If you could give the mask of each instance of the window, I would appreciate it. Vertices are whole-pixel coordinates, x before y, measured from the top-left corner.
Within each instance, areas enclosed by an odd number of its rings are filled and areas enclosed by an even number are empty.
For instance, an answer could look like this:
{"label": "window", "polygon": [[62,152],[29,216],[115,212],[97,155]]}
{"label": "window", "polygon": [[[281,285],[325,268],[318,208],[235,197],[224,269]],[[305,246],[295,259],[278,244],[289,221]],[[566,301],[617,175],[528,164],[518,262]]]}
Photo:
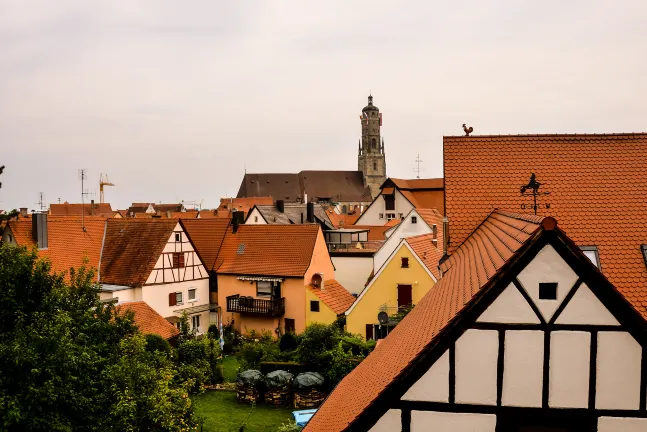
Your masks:
{"label": "window", "polygon": [[383,219],[384,218],[384,214],[383,213],[379,213],[379,219]]}
{"label": "window", "polygon": [[645,263],[647,267],[647,245],[641,245],[641,248],[645,262]]}
{"label": "window", "polygon": [[295,319],[285,318],[285,322],[284,326],[285,330],[285,333],[295,333]]}
{"label": "window", "polygon": [[254,216],[254,222],[258,222],[258,216]]}
{"label": "window", "polygon": [[320,308],[319,301],[310,301],[310,310],[313,312],[319,312],[320,310]]}
{"label": "window", "polygon": [[173,268],[179,268],[184,267],[184,254],[182,253],[173,253]]}
{"label": "window", "polygon": [[582,246],[580,248],[585,256],[598,268],[599,268],[599,260],[598,251],[596,246]]}
{"label": "window", "polygon": [[200,330],[200,315],[196,315],[191,317],[192,325],[192,329],[197,332],[201,331]]}
{"label": "window", "polygon": [[175,242],[181,242],[181,233],[175,233]]}
{"label": "window", "polygon": [[348,209],[346,205],[343,205],[342,208],[342,214],[346,214],[348,213]]}
{"label": "window", "polygon": [[401,267],[404,268],[408,268],[409,266],[409,258],[407,257],[402,257],[401,260]]}
{"label": "window", "polygon": [[188,300],[191,301],[195,301],[196,299],[196,289],[189,289],[188,292]]}
{"label": "window", "polygon": [[558,283],[539,283],[539,300],[557,300],[557,289]]}
{"label": "window", "polygon": [[175,293],[176,299],[176,304],[178,305],[182,305],[183,303],[183,293],[181,292],[177,292]]}
{"label": "window", "polygon": [[389,220],[395,219],[395,213],[387,213],[386,215],[386,219]]}
{"label": "window", "polygon": [[411,219],[411,223],[413,224],[417,224],[417,216],[412,216]]}
{"label": "window", "polygon": [[374,150],[376,147],[376,140],[377,139],[373,138],[371,140],[371,146]]}
{"label": "window", "polygon": [[272,282],[266,281],[257,281],[257,297],[271,297],[272,295]]}
{"label": "window", "polygon": [[383,195],[385,204],[385,210],[395,210],[395,199],[394,195]]}
{"label": "window", "polygon": [[376,171],[377,169],[377,163],[375,162],[373,162],[373,170]]}
{"label": "window", "polygon": [[403,213],[399,213],[399,218],[401,219],[405,218],[404,217]]}

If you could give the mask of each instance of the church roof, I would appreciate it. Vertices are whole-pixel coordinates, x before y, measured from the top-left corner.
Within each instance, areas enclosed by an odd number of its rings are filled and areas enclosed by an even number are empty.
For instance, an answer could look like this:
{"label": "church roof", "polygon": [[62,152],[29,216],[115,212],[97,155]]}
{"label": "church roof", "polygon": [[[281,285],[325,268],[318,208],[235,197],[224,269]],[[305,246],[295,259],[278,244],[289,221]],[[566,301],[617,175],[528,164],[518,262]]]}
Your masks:
{"label": "church roof", "polygon": [[323,198],[327,198],[334,202],[372,202],[372,197],[369,188],[364,187],[362,171],[303,171],[297,174],[281,173],[271,173],[245,174],[237,195],[238,198],[264,196],[270,196],[275,200],[283,200],[287,203],[301,202],[306,194],[309,202],[316,202]]}
{"label": "church roof", "polygon": [[362,109],[362,112],[371,111],[379,111],[379,108],[375,106],[374,106],[372,102],[373,98],[370,94],[369,96],[368,99],[368,105],[366,106]]}

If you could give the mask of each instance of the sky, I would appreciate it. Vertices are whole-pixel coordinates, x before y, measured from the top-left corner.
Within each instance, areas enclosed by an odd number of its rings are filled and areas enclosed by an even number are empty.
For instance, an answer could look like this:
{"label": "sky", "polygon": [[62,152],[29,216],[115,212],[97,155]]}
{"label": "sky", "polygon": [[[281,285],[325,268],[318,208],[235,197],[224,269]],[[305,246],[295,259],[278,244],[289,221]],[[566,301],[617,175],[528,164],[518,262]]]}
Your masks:
{"label": "sky", "polygon": [[87,199],[99,200],[99,175],[105,172],[116,186],[105,188],[106,201],[119,210],[134,202],[202,202],[203,209],[217,207],[220,197],[235,196],[245,172],[298,172],[302,170],[357,170],[357,145],[361,133],[359,115],[370,91],[382,113],[388,177],[413,178],[416,156],[421,155],[421,177],[442,177],[442,136],[462,134],[463,122],[474,128],[474,134],[582,133],[647,132],[647,3],[643,0],[450,1],[326,1],[98,0],[0,0],[0,165],[7,165],[0,179],[0,209],[35,208],[41,191],[46,203],[82,201],[78,169],[88,170]]}

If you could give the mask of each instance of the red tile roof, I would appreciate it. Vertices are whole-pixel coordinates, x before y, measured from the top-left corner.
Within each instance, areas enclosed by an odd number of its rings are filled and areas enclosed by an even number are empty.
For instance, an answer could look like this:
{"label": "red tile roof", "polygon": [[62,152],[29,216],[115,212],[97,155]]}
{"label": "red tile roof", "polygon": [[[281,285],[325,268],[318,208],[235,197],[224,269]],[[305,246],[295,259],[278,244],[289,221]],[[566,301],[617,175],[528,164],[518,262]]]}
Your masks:
{"label": "red tile roof", "polygon": [[310,265],[320,228],[319,224],[306,224],[304,225],[241,225],[235,234],[230,230],[226,235],[214,267],[219,274],[265,275],[294,277],[303,277]]}
{"label": "red tile roof", "polygon": [[142,334],[157,334],[165,339],[169,339],[179,334],[178,329],[158,313],[146,303],[142,301],[137,301],[120,304],[116,308],[118,313],[123,314],[131,310],[134,314],[134,322]]}
{"label": "red tile roof", "polygon": [[354,225],[346,227],[348,229],[361,229],[359,230],[367,229],[369,230],[368,235],[368,241],[374,242],[377,241],[385,241],[386,237],[385,232],[389,230],[393,226],[384,225],[380,226],[362,225]]}
{"label": "red tile roof", "polygon": [[103,252],[101,258],[100,281],[104,283],[136,287],[142,287],[154,268],[178,221],[171,219],[145,219],[128,218],[124,219],[108,219]]}
{"label": "red tile roof", "polygon": [[420,235],[406,238],[405,240],[427,268],[434,276],[437,279],[439,279],[438,264],[443,255],[442,250],[442,240],[437,240],[436,246],[433,242],[434,237],[432,233]]}
{"label": "red tile roof", "polygon": [[341,315],[352,305],[356,298],[346,290],[340,283],[335,280],[328,280],[323,282],[324,289],[322,290],[309,284],[308,289],[312,292],[337,315]]}
{"label": "red tile roof", "polygon": [[198,255],[205,266],[209,270],[213,270],[217,258],[224,239],[225,235],[230,228],[230,219],[210,218],[212,219],[195,219],[181,220],[181,223],[189,237]]}
{"label": "red tile roof", "polygon": [[400,192],[416,208],[435,208],[442,212],[444,211],[444,178],[422,179],[404,179],[388,178],[383,185],[383,190],[390,190],[392,186],[397,187]]}
{"label": "red tile roof", "polygon": [[81,216],[82,213],[85,216],[97,216],[112,217],[114,213],[109,203],[94,203],[94,209],[92,209],[92,204],[71,204],[66,202],[61,204],[51,204],[49,212],[50,216]]}
{"label": "red tile roof", "polygon": [[459,313],[525,242],[538,233],[542,218],[494,211],[442,265],[444,276],[374,351],[347,376],[342,380],[305,428],[303,432],[335,432],[345,430],[392,383],[408,368],[417,357]]}
{"label": "red tile roof", "polygon": [[541,184],[539,191],[550,191],[550,196],[540,197],[540,204],[549,203],[550,209],[540,208],[539,214],[552,216],[559,220],[560,226],[578,246],[597,246],[602,272],[647,319],[647,270],[639,245],[647,243],[647,180],[647,133],[629,134],[582,135],[537,135],[444,137],[444,150],[446,213],[449,219],[450,251],[456,248],[494,207],[519,212],[522,204],[529,205],[531,200],[520,196],[520,187],[527,184],[532,172]]}
{"label": "red tile roof", "polygon": [[[101,249],[106,219],[101,217],[84,217],[85,232],[83,228],[80,217],[72,216],[48,216],[48,248],[37,251],[39,256],[48,258],[51,262],[53,270],[59,272],[66,271],[73,267],[77,268],[83,265],[87,259],[89,267],[98,268]],[[32,218],[22,218],[8,223],[18,245],[31,248],[36,246],[32,238]]]}
{"label": "red tile roof", "polygon": [[408,190],[423,189],[442,189],[444,186],[444,178],[413,179],[405,179],[389,178],[395,185],[397,187],[402,190],[404,189]]}
{"label": "red tile roof", "polygon": [[216,209],[219,211],[223,211],[223,210],[231,212],[235,209],[237,211],[243,211],[245,215],[256,205],[273,205],[275,200],[270,196],[265,197],[254,197],[232,198],[221,198],[219,207]]}

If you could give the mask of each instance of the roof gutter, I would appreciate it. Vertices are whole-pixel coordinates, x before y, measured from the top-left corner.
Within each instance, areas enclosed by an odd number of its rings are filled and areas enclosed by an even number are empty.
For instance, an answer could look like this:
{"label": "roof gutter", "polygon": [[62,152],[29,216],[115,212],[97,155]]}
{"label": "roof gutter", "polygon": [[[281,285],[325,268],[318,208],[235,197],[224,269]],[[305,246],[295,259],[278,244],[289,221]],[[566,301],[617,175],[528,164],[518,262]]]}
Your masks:
{"label": "roof gutter", "polygon": [[102,239],[102,243],[100,253],[100,258],[97,271],[97,282],[101,281],[100,280],[100,273],[102,258],[105,242],[106,235],[107,229],[108,219],[106,219],[104,226],[104,231]]}

